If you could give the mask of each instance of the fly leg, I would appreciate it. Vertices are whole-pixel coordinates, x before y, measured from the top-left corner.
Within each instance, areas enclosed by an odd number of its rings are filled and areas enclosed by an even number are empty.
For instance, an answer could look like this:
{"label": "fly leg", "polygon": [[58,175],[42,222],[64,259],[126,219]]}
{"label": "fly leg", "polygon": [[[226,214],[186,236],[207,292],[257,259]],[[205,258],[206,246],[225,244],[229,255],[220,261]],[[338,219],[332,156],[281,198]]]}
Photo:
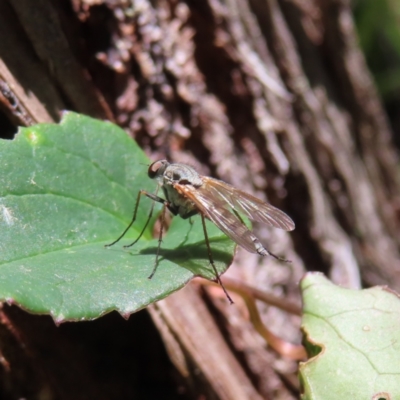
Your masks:
{"label": "fly leg", "polygon": [[[142,195],[146,196],[153,200],[149,215],[147,220],[142,230],[136,240],[130,244],[123,247],[131,247],[140,239],[148,225],[152,216],[154,209],[155,202],[163,203],[164,205],[165,200],[159,197],[155,194],[148,193],[144,190],[140,190],[138,193],[134,210],[133,217],[131,221],[127,227],[119,237],[113,242],[109,244],[105,245],[105,247],[109,247],[115,244],[122,239],[131,227],[136,220],[137,212],[140,201]],[[157,190],[158,192],[158,187]]]}
{"label": "fly leg", "polygon": [[234,303],[224,286],[218,274],[218,272],[214,263],[212,255],[211,249],[207,232],[206,228],[205,219],[204,215],[201,212],[201,217],[204,234],[208,253],[209,261],[215,273],[216,279],[218,283],[219,283],[223,290],[230,303],[232,304]]}
{"label": "fly leg", "polygon": [[158,244],[155,261],[153,269],[148,279],[152,279],[156,271],[158,266],[158,262],[159,254],[161,246],[165,219],[165,214],[166,210],[169,206],[169,202],[166,202],[168,201],[162,199],[163,201],[163,207],[161,215],[161,220],[159,236],[158,240]]}
{"label": "fly leg", "polygon": [[166,209],[169,208],[170,204],[169,202],[155,194],[149,193],[144,190],[139,190],[138,194],[132,220],[122,234],[113,242],[105,246],[109,247],[117,243],[127,232],[136,220],[137,212],[140,201],[142,194],[153,200],[151,208],[146,222],[142,230],[136,239],[130,244],[123,247],[126,248],[133,246],[140,239],[147,227],[151,219],[154,209],[155,203],[157,202],[163,204],[163,207],[161,217],[161,226],[159,236],[157,252],[153,270],[148,279],[151,279],[155,273],[158,265],[158,261],[160,249],[162,241],[162,237],[164,226]]}

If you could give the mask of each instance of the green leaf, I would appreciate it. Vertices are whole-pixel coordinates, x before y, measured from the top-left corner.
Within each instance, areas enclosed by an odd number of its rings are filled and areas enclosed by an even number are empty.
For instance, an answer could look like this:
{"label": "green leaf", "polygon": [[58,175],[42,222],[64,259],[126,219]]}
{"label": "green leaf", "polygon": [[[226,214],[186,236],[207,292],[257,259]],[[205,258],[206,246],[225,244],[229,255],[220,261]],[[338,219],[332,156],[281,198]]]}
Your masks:
{"label": "green leaf", "polygon": [[307,349],[311,349],[313,358],[300,366],[300,377],[304,389],[302,399],[328,400],[347,399],[363,399],[384,400],[400,398],[400,302],[398,295],[383,287],[376,287],[364,290],[350,290],[335,286],[321,274],[306,275],[302,282],[304,305],[303,328]]}
{"label": "green leaf", "polygon": [[[14,141],[0,140],[0,164],[2,169],[0,179],[0,300],[15,303],[32,313],[51,314],[56,322],[92,319],[113,310],[127,315],[163,298],[182,287],[194,276],[198,275],[211,279],[216,278],[209,264],[200,218],[195,216],[193,224],[175,217],[162,244],[157,272],[151,280],[147,279],[153,269],[158,241],[152,238],[152,228],[148,229],[136,245],[125,250],[122,245],[131,243],[138,235],[148,216],[151,200],[142,195],[137,220],[125,238],[111,248],[103,247],[119,236],[131,220],[137,194],[140,189],[155,192],[156,183],[148,178],[147,171],[149,161],[134,141],[115,125],[73,113],[67,113],[60,124],[43,124],[21,129]],[[234,244],[211,223],[206,223],[217,270],[222,274],[233,258]]]}

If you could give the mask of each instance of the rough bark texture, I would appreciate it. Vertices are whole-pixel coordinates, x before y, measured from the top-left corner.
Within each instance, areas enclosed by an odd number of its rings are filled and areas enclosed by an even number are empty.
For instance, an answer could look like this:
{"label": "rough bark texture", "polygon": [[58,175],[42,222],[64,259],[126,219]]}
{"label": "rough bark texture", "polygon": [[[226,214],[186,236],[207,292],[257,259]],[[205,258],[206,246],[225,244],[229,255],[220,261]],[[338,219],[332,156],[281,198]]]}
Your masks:
{"label": "rough bark texture", "polygon": [[[259,234],[271,250],[294,261],[290,266],[239,251],[229,274],[259,288],[299,300],[297,283],[306,270],[321,270],[337,283],[355,288],[365,285],[387,284],[400,291],[399,236],[398,212],[400,204],[396,154],[392,146],[390,129],[356,39],[348,0],[60,0],[56,1],[0,0],[0,103],[4,135],[15,126],[58,120],[61,110],[68,109],[115,121],[129,132],[153,159],[165,158],[186,163],[261,197],[287,212],[296,221],[296,230],[290,234],[257,226]],[[143,311],[126,322],[114,314],[93,322],[55,327],[48,317],[31,316],[9,306],[0,312],[0,395],[2,399],[28,398],[83,399],[140,398],[297,399],[296,364],[277,357],[257,335],[239,298],[234,306],[192,285],[148,309],[154,325]],[[260,304],[264,321],[277,333],[290,341],[300,341],[299,320]],[[169,356],[169,361],[161,345],[161,336]]]}

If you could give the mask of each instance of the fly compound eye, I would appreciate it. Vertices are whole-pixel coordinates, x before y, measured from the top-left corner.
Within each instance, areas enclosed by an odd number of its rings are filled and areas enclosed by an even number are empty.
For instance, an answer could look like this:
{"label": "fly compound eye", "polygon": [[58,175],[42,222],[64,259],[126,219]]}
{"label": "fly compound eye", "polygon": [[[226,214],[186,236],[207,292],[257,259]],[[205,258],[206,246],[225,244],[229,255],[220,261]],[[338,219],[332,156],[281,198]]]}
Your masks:
{"label": "fly compound eye", "polygon": [[149,166],[148,170],[148,174],[149,178],[153,179],[157,177],[158,176],[162,175],[168,163],[166,160],[159,160],[155,162],[154,162]]}

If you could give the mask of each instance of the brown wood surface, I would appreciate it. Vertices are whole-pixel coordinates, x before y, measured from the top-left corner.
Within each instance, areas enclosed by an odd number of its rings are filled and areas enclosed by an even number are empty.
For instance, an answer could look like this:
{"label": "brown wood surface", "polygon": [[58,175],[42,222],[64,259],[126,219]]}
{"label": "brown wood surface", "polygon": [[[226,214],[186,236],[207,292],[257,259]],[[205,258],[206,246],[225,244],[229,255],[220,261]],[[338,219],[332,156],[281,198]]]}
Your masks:
{"label": "brown wood surface", "polygon": [[[300,304],[298,282],[307,270],[324,271],[334,282],[353,288],[383,284],[400,291],[399,237],[399,184],[396,172],[397,159],[388,122],[358,44],[348,0],[58,0],[54,1],[0,0],[0,112],[12,126],[59,120],[62,109],[70,109],[99,118],[115,121],[135,138],[152,159],[165,158],[194,165],[200,172],[216,177],[267,200],[290,215],[296,223],[296,230],[290,233],[258,227],[254,228],[270,250],[294,261],[288,265],[240,251],[226,275]],[[126,320],[113,313],[97,321],[56,326],[49,317],[30,315],[14,307],[4,306],[0,313],[0,399],[95,399],[297,399],[299,394],[295,362],[278,356],[260,337],[248,319],[246,308],[238,295],[233,307],[219,294],[219,289],[190,286]],[[300,343],[299,318],[259,303],[261,318],[274,333],[293,343]]]}

